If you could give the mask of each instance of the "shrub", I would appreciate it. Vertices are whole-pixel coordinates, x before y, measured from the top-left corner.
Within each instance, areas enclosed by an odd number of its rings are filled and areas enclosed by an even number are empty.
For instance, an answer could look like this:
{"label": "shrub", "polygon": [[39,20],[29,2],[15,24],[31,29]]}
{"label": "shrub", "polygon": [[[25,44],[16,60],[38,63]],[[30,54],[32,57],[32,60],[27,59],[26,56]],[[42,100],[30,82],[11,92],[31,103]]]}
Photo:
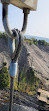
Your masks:
{"label": "shrub", "polygon": [[7,44],[8,42],[8,37],[6,33],[5,32],[3,33],[0,32],[0,38],[3,38],[6,42]]}
{"label": "shrub", "polygon": [[40,82],[40,80],[35,76],[35,72],[31,67],[26,71],[28,72],[23,71],[20,73],[19,86],[18,87],[19,91],[26,92],[29,94],[33,95],[33,91],[34,93],[35,91],[34,95],[35,94],[39,84]]}
{"label": "shrub", "polygon": [[0,87],[1,89],[6,88],[8,87],[9,83],[9,76],[8,71],[6,67],[5,68],[4,66],[0,72]]}
{"label": "shrub", "polygon": [[40,45],[45,46],[49,46],[49,43],[44,40],[38,40],[34,38],[29,39],[25,38],[24,37],[24,41],[29,44],[32,45],[33,43],[37,46]]}
{"label": "shrub", "polygon": [[3,66],[6,66],[8,64],[5,62],[3,62]]}

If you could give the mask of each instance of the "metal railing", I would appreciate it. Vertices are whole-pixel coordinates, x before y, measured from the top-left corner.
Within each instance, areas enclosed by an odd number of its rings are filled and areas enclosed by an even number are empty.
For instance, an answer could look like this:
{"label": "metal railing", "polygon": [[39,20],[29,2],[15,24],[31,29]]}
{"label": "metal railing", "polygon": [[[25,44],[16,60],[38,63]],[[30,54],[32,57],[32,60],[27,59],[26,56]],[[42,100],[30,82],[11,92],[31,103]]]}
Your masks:
{"label": "metal railing", "polygon": [[[14,84],[14,80],[17,70],[17,66],[18,62],[17,61],[22,47],[23,43],[23,36],[26,30],[27,24],[27,20],[29,12],[29,9],[23,9],[24,17],[23,26],[21,31],[17,30],[18,29],[10,30],[10,28],[8,22],[8,4],[6,3],[1,4],[3,5],[2,8],[3,6],[2,17],[4,28],[6,32],[6,34],[7,34],[9,38],[8,43],[9,41],[9,46],[11,54],[11,60],[9,73],[11,78],[10,89],[10,98],[9,111],[12,111],[13,97],[13,92]],[[15,39],[16,41],[16,46],[15,43]]]}

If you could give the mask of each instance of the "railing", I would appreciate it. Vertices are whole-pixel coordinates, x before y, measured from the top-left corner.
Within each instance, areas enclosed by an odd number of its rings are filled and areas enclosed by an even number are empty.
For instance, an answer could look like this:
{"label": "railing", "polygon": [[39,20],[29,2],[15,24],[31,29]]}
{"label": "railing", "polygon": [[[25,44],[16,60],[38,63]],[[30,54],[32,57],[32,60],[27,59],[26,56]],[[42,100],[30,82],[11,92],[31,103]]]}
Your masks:
{"label": "railing", "polygon": [[[3,6],[2,11],[3,9],[2,13],[2,17],[4,28],[5,30],[7,35],[8,35],[9,39],[8,43],[9,41],[9,46],[11,54],[11,58],[10,69],[9,73],[11,78],[10,91],[10,98],[9,111],[12,111],[13,98],[13,94],[14,80],[17,70],[18,60],[18,56],[19,58],[20,53],[23,43],[23,37],[26,30],[27,25],[28,15],[30,11],[30,10],[34,10],[32,11],[36,10],[37,4],[37,0],[24,0],[26,1],[22,0],[16,0],[16,3],[15,0],[1,0],[2,4],[2,8]],[[23,9],[24,17],[22,30],[20,31],[17,29],[11,30],[8,23],[8,6],[10,3],[15,5],[22,9]],[[16,46],[15,43],[15,39],[16,41]]]}

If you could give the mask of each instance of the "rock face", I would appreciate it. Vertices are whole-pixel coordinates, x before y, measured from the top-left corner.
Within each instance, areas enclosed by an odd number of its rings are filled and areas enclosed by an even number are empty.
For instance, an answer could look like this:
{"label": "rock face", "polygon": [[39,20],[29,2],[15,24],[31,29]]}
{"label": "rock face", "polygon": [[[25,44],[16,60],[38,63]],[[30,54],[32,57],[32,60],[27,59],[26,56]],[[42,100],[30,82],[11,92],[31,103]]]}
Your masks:
{"label": "rock face", "polygon": [[[39,103],[37,98],[35,97],[30,96],[32,95],[27,95],[26,93],[22,93],[17,91],[14,91],[13,98],[13,100],[12,111],[38,111],[39,107]],[[10,95],[9,97],[10,91],[11,90],[0,90],[0,111],[6,111],[4,110],[9,111],[8,108],[9,110],[9,103],[10,97],[9,99]],[[7,97],[7,95],[8,95],[8,96]]]}
{"label": "rock face", "polygon": [[[12,111],[39,111],[31,107],[30,108],[26,106],[15,104],[14,104],[12,108]],[[0,111],[8,111],[9,105],[5,104],[3,104],[5,105],[1,104],[0,109]]]}
{"label": "rock face", "polygon": [[8,45],[4,39],[0,38],[0,68],[2,68],[3,62],[7,62],[7,67],[9,67],[10,59],[10,55]]}
{"label": "rock face", "polygon": [[46,47],[42,46],[38,46],[38,47],[34,45],[34,44],[30,46],[29,44],[24,44],[20,58],[19,62],[20,60],[19,64],[20,62],[19,66],[25,67],[26,71],[29,67],[32,67],[34,69],[35,73],[37,76],[38,77],[39,77],[41,81],[42,81],[45,86],[46,84],[46,86],[49,90],[49,46],[44,46]]}
{"label": "rock face", "polygon": [[[49,46],[44,46],[46,47],[42,46],[38,46],[38,47],[33,44],[34,45],[31,45],[24,43],[20,56],[18,60],[19,68],[20,72],[23,68],[26,70],[30,67],[32,67],[34,69],[35,73],[42,81],[44,85],[46,85],[47,88],[49,88]],[[1,38],[0,39],[0,69],[2,66],[2,64],[4,61],[7,62],[7,66],[9,67],[10,59],[11,61],[10,56],[9,49],[7,44],[5,40]]]}
{"label": "rock face", "polygon": [[28,56],[29,66],[33,68],[35,71],[35,75],[36,73],[38,77],[42,80],[43,84],[47,85],[48,87],[49,83],[49,46],[47,47],[48,46],[42,47],[44,46],[38,47],[33,44],[34,45],[30,46],[26,44],[25,47],[26,45],[27,51],[30,55]]}

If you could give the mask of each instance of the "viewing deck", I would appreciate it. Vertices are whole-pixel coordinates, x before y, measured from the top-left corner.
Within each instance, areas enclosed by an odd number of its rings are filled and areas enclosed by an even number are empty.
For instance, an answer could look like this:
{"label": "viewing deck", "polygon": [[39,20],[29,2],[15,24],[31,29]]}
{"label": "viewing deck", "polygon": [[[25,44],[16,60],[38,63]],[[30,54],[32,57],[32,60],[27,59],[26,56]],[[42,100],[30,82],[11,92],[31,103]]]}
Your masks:
{"label": "viewing deck", "polygon": [[2,3],[5,3],[12,4],[22,9],[26,8],[30,8],[28,9],[35,11],[37,7],[37,0],[1,0]]}

